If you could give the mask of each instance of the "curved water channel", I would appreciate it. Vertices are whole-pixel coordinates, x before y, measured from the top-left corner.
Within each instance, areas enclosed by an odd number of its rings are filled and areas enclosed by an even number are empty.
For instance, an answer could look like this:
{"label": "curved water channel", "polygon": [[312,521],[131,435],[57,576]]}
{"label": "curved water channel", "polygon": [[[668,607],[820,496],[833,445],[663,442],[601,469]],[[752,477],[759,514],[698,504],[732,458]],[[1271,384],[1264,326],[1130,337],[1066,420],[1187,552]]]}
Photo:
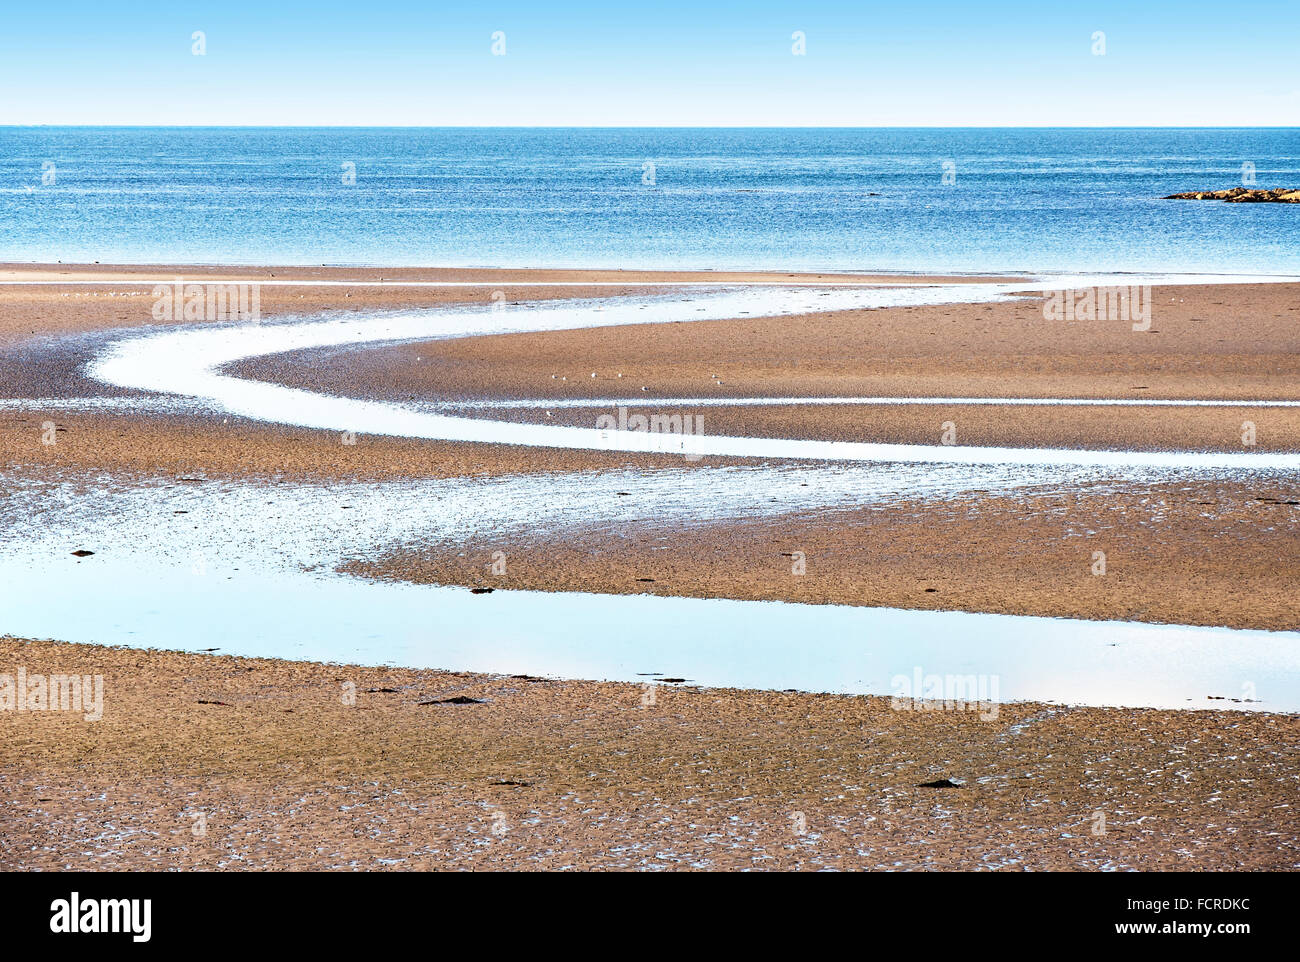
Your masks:
{"label": "curved water channel", "polygon": [[[536,303],[499,311],[473,308],[124,332],[87,365],[92,378],[145,393],[141,410],[173,400],[205,410],[312,428],[434,439],[760,459],[771,463],[742,466],[701,463],[670,469],[366,484],[122,483],[120,479],[6,479],[8,536],[0,544],[0,631],[22,636],[321,660],[641,681],[665,674],[707,685],[886,694],[917,678],[975,679],[987,701],[1035,700],[1102,705],[1300,710],[1300,634],[964,613],[683,598],[507,591],[475,596],[463,588],[372,582],[335,573],[339,563],[423,539],[509,552],[510,537],[533,530],[645,521],[670,525],[969,492],[1225,476],[1296,476],[1300,453],[1140,452],[879,444],[665,434],[517,423],[445,413],[449,407],[540,404],[443,398],[421,405],[330,396],[231,376],[224,368],[246,358],[304,349],[596,326],[788,314],[910,304],[992,301],[1047,282],[943,286],[761,287],[694,289],[634,298]],[[1160,405],[1295,406],[1299,401],[1155,400]],[[989,398],[893,399],[889,403],[989,403]],[[738,403],[730,399],[655,399],[654,404]],[[1134,402],[1060,398],[1031,403],[1126,404]],[[818,403],[879,403],[884,399],[819,399]],[[1048,282],[1065,287],[1104,281],[1078,278]],[[739,403],[791,403],[791,399],[748,399]],[[69,555],[77,547],[96,551],[82,560]]]}

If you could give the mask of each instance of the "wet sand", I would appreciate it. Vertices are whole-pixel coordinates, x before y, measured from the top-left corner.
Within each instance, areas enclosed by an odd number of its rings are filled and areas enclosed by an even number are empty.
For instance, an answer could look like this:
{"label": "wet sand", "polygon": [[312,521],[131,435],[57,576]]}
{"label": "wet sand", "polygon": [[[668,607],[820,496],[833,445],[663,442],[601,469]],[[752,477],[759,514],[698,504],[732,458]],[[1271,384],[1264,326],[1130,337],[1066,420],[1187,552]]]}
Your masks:
{"label": "wet sand", "polygon": [[[305,352],[240,363],[235,372],[330,393],[405,400],[439,398],[624,398],[630,407],[648,397],[909,396],[1292,399],[1300,378],[1300,284],[1159,287],[1151,332],[1135,333],[1127,322],[1045,322],[1038,302],[886,309],[821,315],[498,336],[330,352]],[[345,449],[336,434],[212,417],[163,418],[56,410],[0,411],[0,464],[73,469],[293,477],[401,477],[663,463],[642,456],[426,443],[367,436]],[[1256,451],[1300,449],[1300,408],[1144,408],[784,406],[669,408],[668,412],[700,415],[706,433],[934,444],[948,423],[959,444],[1241,451],[1245,422],[1254,425]],[[34,398],[125,394],[85,380],[79,370],[100,346],[104,330],[153,324],[150,289],[21,287],[0,285],[0,379],[6,396]],[[484,301],[492,292],[476,288],[263,288],[262,312],[267,318],[332,310],[393,309]],[[588,426],[609,408],[555,408],[463,413]],[[546,299],[629,293],[646,288],[529,287],[507,292],[510,298]],[[245,272],[188,268],[126,268],[112,275],[263,276],[290,269]],[[11,268],[5,276],[110,276],[107,268]],[[372,282],[397,270],[320,270],[331,278]],[[541,278],[599,280],[632,272],[540,272]],[[60,428],[58,446],[39,446],[42,425],[51,420]],[[493,272],[423,271],[414,276],[476,279]],[[671,274],[658,277],[684,281],[700,275]]]}
{"label": "wet sand", "polygon": [[[620,295],[661,289],[655,285],[795,282],[809,284],[856,282],[898,284],[975,283],[991,279],[978,276],[948,276],[681,271],[435,269],[431,268],[231,267],[207,265],[29,265],[0,263],[0,345],[45,333],[69,333],[153,324],[154,282],[182,279],[206,282],[260,283],[260,312],[267,317],[323,311],[393,310],[451,304],[492,304],[498,291],[508,305],[511,301]],[[415,286],[438,283],[450,286]]]}
{"label": "wet sand", "polygon": [[[1299,865],[1293,805],[1297,716],[1005,706],[991,723],[970,712],[893,712],[888,699],[666,688],[645,708],[638,686],[359,668],[3,641],[0,670],[103,672],[109,682],[104,721],[91,723],[65,712],[0,713],[8,751],[0,784],[0,868],[816,867],[1289,869]],[[666,529],[651,518],[614,530],[579,530],[561,541],[539,532],[511,544],[507,576],[491,576],[474,545],[417,542],[352,567],[366,576],[504,587],[654,592],[1281,628],[1300,627],[1293,593],[1300,576],[1296,494],[1291,478],[1190,481],[914,501]],[[1120,323],[1043,322],[1038,302],[922,308],[485,338],[251,360],[240,372],[352,396],[442,398],[908,395],[1293,398],[1300,380],[1300,285],[1158,288],[1151,337]],[[206,416],[0,410],[0,470],[29,476],[226,477],[347,480],[716,465],[679,459],[363,437],[345,447],[337,434]],[[796,408],[704,408],[706,431],[935,443],[940,421],[955,420],[961,442],[1239,450],[1241,420],[1256,421],[1260,451],[1300,448],[1296,412],[1279,409],[994,409]],[[103,287],[95,277],[277,276],[291,269],[15,267],[0,277],[0,395],[34,398],[110,394],[78,372],[107,330],[151,324],[149,288]],[[264,316],[486,301],[483,288],[263,288]],[[320,271],[328,279],[617,280],[601,297],[663,277],[631,272]],[[86,287],[4,287],[3,280],[65,272]],[[571,287],[501,287],[508,299],[585,296]],[[588,425],[597,411],[555,409],[556,420]],[[464,693],[486,704],[418,704]],[[208,836],[193,836],[191,813],[206,812]],[[40,443],[45,420],[60,427],[55,445]],[[791,573],[791,552],[805,552],[807,573]],[[357,705],[339,700],[346,681],[356,681]],[[962,788],[919,788],[943,777],[964,782]],[[1107,574],[1092,574],[1096,550],[1107,552]]]}
{"label": "wet sand", "polygon": [[[897,308],[789,318],[764,318],[474,338],[342,352],[310,351],[243,362],[234,371],[327,393],[390,399],[612,398],[610,407],[463,409],[466,415],[590,427],[618,409],[699,416],[707,433],[935,444],[950,425],[961,444],[1148,450],[1240,451],[1249,425],[1258,451],[1300,450],[1300,409],[1259,407],[841,406],[636,406],[646,397],[904,396],[1295,399],[1300,373],[1300,284],[1157,287],[1151,332],[1134,332],[1129,322],[1045,322],[1039,299],[1003,304]],[[1299,495],[1289,478],[1105,486],[1095,491],[1028,491],[1014,497],[979,496],[756,520],[734,519],[677,530],[654,523],[510,540],[508,576],[491,576],[487,549],[425,541],[349,567],[352,572],[398,580],[552,590],[588,590],[948,609],[1287,630],[1300,626],[1291,586],[1300,581]],[[788,556],[798,550],[809,560],[806,575],[792,576]],[[1098,551],[1107,555],[1106,574],[1093,574]]]}
{"label": "wet sand", "polygon": [[[912,397],[1295,400],[1300,379],[1300,284],[1155,287],[1151,331],[1134,332],[1130,321],[1045,322],[1039,294],[1017,302],[894,308],[809,315],[490,336],[342,352],[309,351],[241,362],[234,373],[329,393],[388,399],[616,399],[630,408],[653,398]],[[935,444],[950,420],[959,444],[1101,448],[1242,450],[1243,421],[1255,423],[1255,446],[1261,450],[1300,450],[1300,408],[1003,407],[997,405],[696,407],[687,402],[662,409],[669,413],[701,415],[706,433]],[[464,413],[589,427],[616,407],[558,407]]]}
{"label": "wet sand", "polygon": [[[627,528],[512,539],[505,587],[665,593],[1291,629],[1300,619],[1286,586],[1300,581],[1300,542],[1294,537],[1298,495],[1287,479],[1193,481],[1152,490],[1143,485],[883,505],[759,520],[731,519],[667,532],[650,518]],[[1151,333],[1115,321],[1045,323],[1038,300],[990,305],[954,305],[517,335],[281,355],[237,364],[241,373],[330,393],[390,399],[622,397],[632,406],[643,396],[762,396],[905,395],[1292,398],[1300,377],[1300,284],[1157,287]],[[122,476],[364,480],[640,468],[708,468],[724,461],[362,437],[346,446],[338,434],[220,417],[0,410],[0,463],[21,474],[107,472]],[[1257,451],[1300,449],[1300,409],[800,406],[697,408],[706,432],[933,443],[950,420],[961,443],[1111,448],[1242,450],[1243,422],[1255,424]],[[31,312],[53,329],[89,330],[83,340],[28,340],[0,354],[10,394],[34,398],[102,392],[78,371],[101,342],[93,330],[121,317],[151,324],[146,305],[128,311],[108,297],[68,299],[60,288],[0,288],[3,325]],[[352,565],[350,570],[379,578],[478,585],[489,577],[471,545],[439,545],[431,539]],[[369,307],[410,307],[485,295],[470,288],[357,288]],[[264,314],[317,312],[339,303],[340,288],[264,289]],[[615,409],[555,407],[463,413],[583,425]],[[332,279],[374,281],[400,271],[322,271]],[[543,273],[539,280],[600,280],[622,272]],[[529,287],[528,298],[575,297],[575,288]],[[414,278],[480,279],[480,272],[404,272]],[[787,555],[798,550],[810,560],[807,576],[790,576]],[[1107,575],[1092,575],[1095,550],[1108,554]],[[56,445],[42,444],[43,424],[57,424]]]}
{"label": "wet sand", "polygon": [[[0,265],[0,396],[16,398],[124,397],[130,393],[85,379],[81,371],[113,331],[170,324],[152,318],[153,290],[149,283],[122,284],[135,278],[220,278],[224,280],[295,282],[294,286],[260,288],[260,313],[266,319],[336,312],[418,309],[459,304],[490,304],[499,292],[506,302],[619,296],[661,291],[655,285],[793,281],[810,284],[854,281],[898,284],[971,283],[989,278],[879,275],[819,275],[628,271],[550,271],[366,268],[231,268],[204,266],[9,265]],[[598,469],[631,464],[650,467],[672,462],[656,457],[525,449],[479,444],[438,444],[363,436],[355,446],[341,446],[339,434],[206,415],[175,417],[54,409],[0,410],[0,465],[12,470],[104,471],[127,474],[201,474],[212,477],[377,479],[554,470]],[[40,444],[44,424],[55,422],[58,444]],[[70,286],[20,286],[9,281],[78,281]],[[435,282],[483,282],[473,287],[399,286]],[[362,379],[357,383],[358,397],[369,385]],[[309,286],[322,279],[336,286]]]}
{"label": "wet sand", "polygon": [[[656,521],[652,514],[629,525],[493,535],[471,543],[428,540],[345,566],[348,573],[394,580],[501,588],[655,594],[941,610],[1283,630],[1300,629],[1296,587],[1300,582],[1300,494],[1292,481],[1262,479],[1255,482],[1193,481],[1144,485],[1097,483],[1080,488],[1027,489],[1008,496],[981,492],[921,500],[905,498],[850,510],[832,509],[677,526]],[[504,573],[492,564],[495,552],[505,552]]]}
{"label": "wet sand", "polygon": [[[104,718],[90,723],[74,712],[0,712],[6,755],[0,787],[0,869],[732,869],[1287,870],[1300,865],[1294,789],[1300,717],[1231,712],[1114,711],[1025,704],[1003,706],[994,720],[970,711],[896,711],[887,699],[655,686],[652,705],[642,686],[353,667],[0,640],[0,672],[103,674]],[[922,787],[946,779],[960,787]]]}

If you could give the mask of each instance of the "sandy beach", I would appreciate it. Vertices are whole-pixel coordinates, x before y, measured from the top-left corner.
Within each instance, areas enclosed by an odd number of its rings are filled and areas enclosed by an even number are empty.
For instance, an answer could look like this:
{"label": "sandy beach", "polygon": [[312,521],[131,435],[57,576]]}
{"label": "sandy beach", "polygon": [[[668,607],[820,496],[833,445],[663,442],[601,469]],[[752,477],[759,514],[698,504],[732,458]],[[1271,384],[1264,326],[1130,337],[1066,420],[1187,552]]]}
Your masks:
{"label": "sandy beach", "polygon": [[[0,868],[730,868],[1291,869],[1300,864],[1292,802],[1297,777],[1296,715],[1008,704],[990,721],[966,711],[896,711],[885,698],[655,684],[650,705],[642,685],[576,678],[542,679],[233,657],[4,638],[0,672],[103,674],[105,718],[92,724],[66,712],[0,712],[8,752],[0,782]],[[965,445],[1137,451],[1300,452],[1300,407],[802,404],[812,397],[1293,401],[1300,378],[1300,283],[1156,285],[1150,330],[1137,333],[1127,320],[1048,321],[1030,278],[995,279],[1026,284],[1024,299],[484,336],[281,353],[234,363],[226,373],[340,397],[461,404],[464,416],[592,428],[596,417],[661,399],[709,398],[709,406],[678,405],[714,435],[938,445],[947,423]],[[1293,474],[1219,475],[1149,481],[1116,479],[922,497],[905,491],[868,504],[717,517],[686,525],[647,514],[618,524],[406,538],[340,564],[343,575],[401,583],[786,601],[1296,631],[1300,624],[1293,588],[1300,580],[1299,500]],[[751,461],[365,436],[341,445],[338,433],[200,411],[151,410],[85,375],[85,364],[123,331],[153,327],[151,280],[177,277],[259,283],[263,319],[370,313],[505,302],[641,297],[680,285],[988,284],[995,278],[892,275],[0,265],[0,395],[21,405],[0,406],[0,470],[17,484],[110,480],[123,487],[224,480],[263,486],[707,470]],[[0,523],[30,509],[17,495],[0,500]],[[509,554],[508,572],[492,572],[492,549]]]}
{"label": "sandy beach", "polygon": [[[1294,869],[1300,861],[1294,818],[1297,716],[1212,712],[1109,711],[1026,704],[1005,706],[991,722],[972,712],[892,711],[889,699],[659,686],[650,706],[640,686],[312,664],[0,640],[0,666],[104,675],[105,717],[91,724],[65,711],[0,715],[8,751],[0,792],[0,866],[6,869],[389,869],[862,869],[1151,870]],[[960,787],[924,787],[947,779]]]}

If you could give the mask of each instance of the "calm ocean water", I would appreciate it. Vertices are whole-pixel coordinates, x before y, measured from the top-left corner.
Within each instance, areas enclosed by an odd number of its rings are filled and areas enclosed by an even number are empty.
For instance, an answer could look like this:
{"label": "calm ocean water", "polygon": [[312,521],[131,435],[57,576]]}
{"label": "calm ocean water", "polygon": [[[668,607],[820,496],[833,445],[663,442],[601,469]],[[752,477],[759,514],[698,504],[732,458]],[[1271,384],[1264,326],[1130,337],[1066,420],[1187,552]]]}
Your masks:
{"label": "calm ocean water", "polygon": [[952,271],[1159,270],[1256,273],[1300,271],[1300,206],[1160,201],[1164,193],[1240,185],[1245,163],[1253,164],[1258,185],[1300,187],[1300,129],[797,129],[502,129],[76,128],[0,128],[0,261],[662,267]]}

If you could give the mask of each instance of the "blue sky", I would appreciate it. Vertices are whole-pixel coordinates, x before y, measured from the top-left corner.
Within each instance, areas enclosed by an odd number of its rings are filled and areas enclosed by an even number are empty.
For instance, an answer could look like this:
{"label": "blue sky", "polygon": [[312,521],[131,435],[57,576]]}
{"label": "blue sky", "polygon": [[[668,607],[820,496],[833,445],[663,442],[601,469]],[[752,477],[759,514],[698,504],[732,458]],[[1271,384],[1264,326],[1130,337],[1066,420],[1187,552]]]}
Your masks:
{"label": "blue sky", "polygon": [[[1293,30],[1295,2],[1185,3],[921,2],[600,2],[512,3],[354,2],[95,3],[75,2],[8,4],[0,34],[0,124],[594,125],[883,126],[1016,125],[1300,125],[1300,57]],[[492,55],[493,32],[505,34],[505,56]],[[194,31],[205,33],[206,54],[192,55]],[[791,53],[796,30],[806,36],[806,55]],[[1096,31],[1105,33],[1105,55],[1093,54]]]}

